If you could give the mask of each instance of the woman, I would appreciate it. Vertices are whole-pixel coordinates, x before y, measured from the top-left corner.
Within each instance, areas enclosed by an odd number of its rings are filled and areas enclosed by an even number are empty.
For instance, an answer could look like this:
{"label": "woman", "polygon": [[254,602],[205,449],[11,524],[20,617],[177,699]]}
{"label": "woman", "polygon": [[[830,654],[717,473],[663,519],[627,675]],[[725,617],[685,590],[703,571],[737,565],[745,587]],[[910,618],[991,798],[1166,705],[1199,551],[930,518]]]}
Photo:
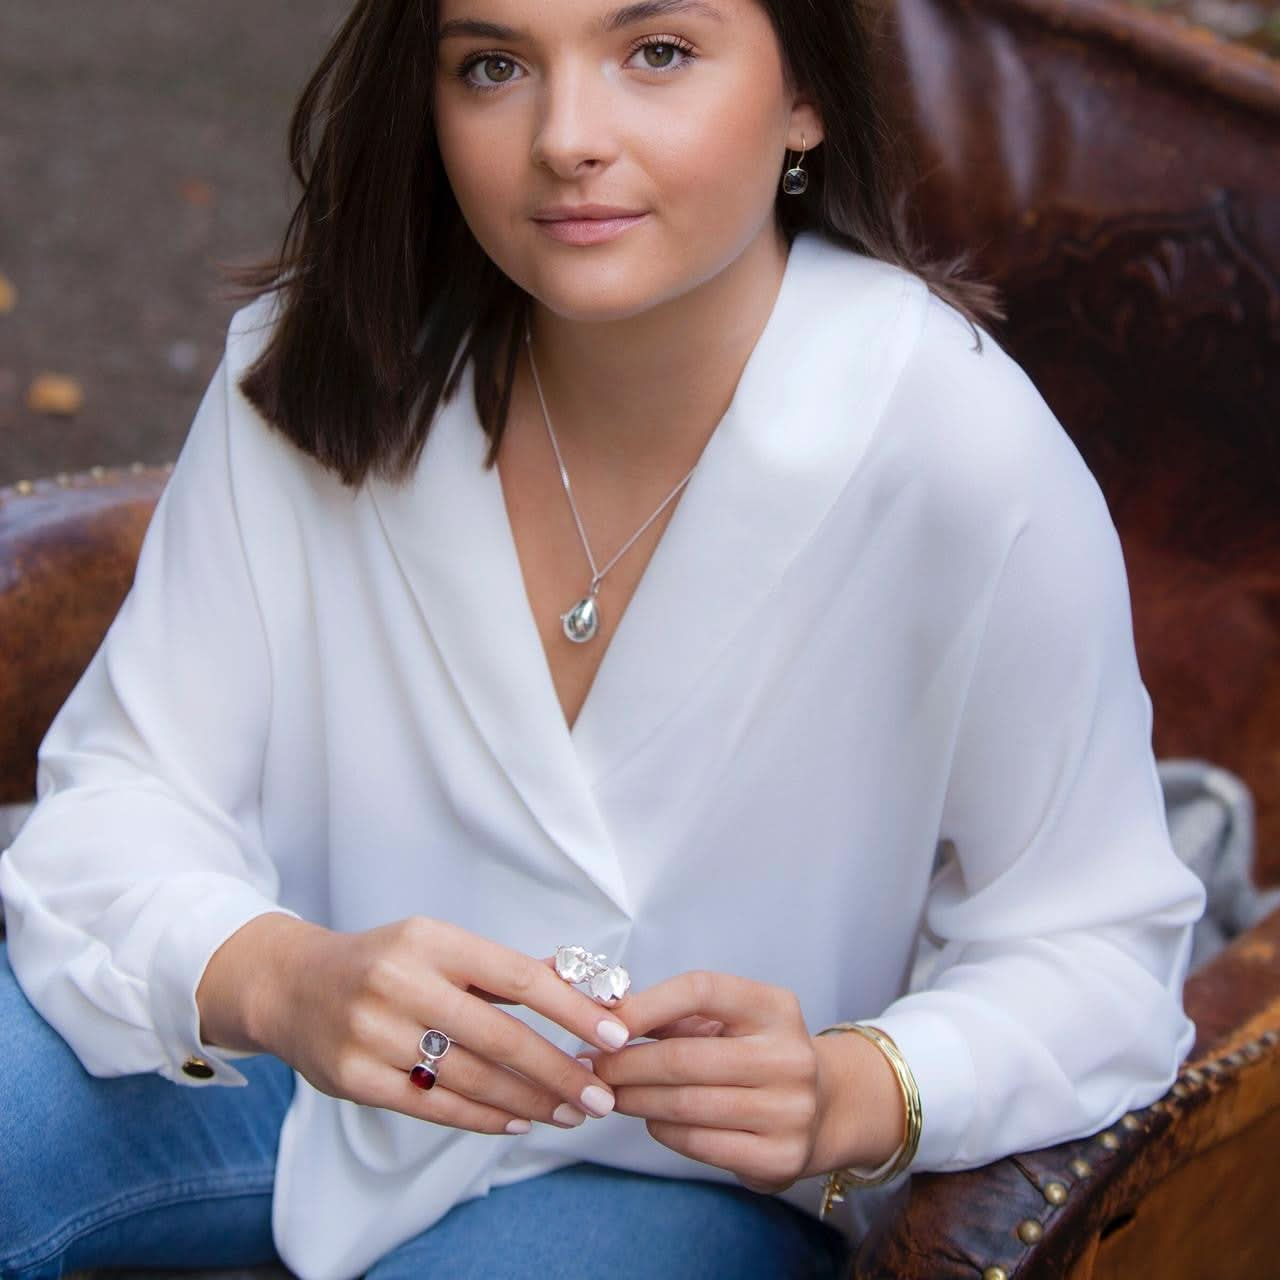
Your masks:
{"label": "woman", "polygon": [[[0,1275],[28,1277],[86,1265],[245,1264],[278,1256],[304,1280],[419,1275],[834,1276],[886,1193],[908,1171],[961,1169],[1091,1131],[1164,1093],[1195,1034],[1179,996],[1204,889],[1171,851],[1151,748],[1152,708],[1136,664],[1122,551],[1098,486],[1034,386],[987,334],[991,292],[919,257],[901,226],[858,13],[842,0],[639,4],[615,11],[606,0],[362,0],[299,102],[291,144],[304,191],[279,259],[243,277],[261,296],[242,309],[146,537],[130,597],[41,745],[37,808],[0,863],[9,928]],[[828,1218],[829,1170],[865,1185]],[[908,982],[921,935],[939,948],[924,981]]]}

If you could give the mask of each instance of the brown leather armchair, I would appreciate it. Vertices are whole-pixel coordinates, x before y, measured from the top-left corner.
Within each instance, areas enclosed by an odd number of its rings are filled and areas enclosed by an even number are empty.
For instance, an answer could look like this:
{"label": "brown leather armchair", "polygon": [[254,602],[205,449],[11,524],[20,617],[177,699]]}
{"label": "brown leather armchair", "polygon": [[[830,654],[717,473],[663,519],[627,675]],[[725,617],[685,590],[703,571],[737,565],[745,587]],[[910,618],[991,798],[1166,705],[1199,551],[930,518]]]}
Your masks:
{"label": "brown leather armchair", "polygon": [[[1001,286],[1010,320],[995,334],[1032,375],[1103,485],[1126,550],[1140,663],[1155,706],[1155,752],[1217,761],[1246,780],[1256,800],[1259,884],[1280,884],[1280,66],[1174,21],[1102,0],[880,0],[881,68],[901,135],[923,164],[914,207],[924,235],[941,252],[977,246],[980,266]],[[1280,1150],[1280,911],[1190,976],[1184,998],[1200,1034],[1179,1080],[1164,1098],[1100,1134],[961,1173],[916,1175],[898,1191],[860,1251],[855,1276],[948,1278],[1264,1275],[1280,1274],[1280,1233],[1269,1206]],[[34,792],[36,747],[128,591],[136,551],[169,469],[134,465],[0,488],[0,804],[29,802]]]}
{"label": "brown leather armchair", "polygon": [[[1121,535],[1130,576],[1139,661],[1155,707],[1154,744],[1158,757],[1197,756],[1224,765],[1245,779],[1257,803],[1257,883],[1280,883],[1280,63],[1177,20],[1112,0],[879,0],[880,70],[898,131],[922,173],[912,207],[921,235],[939,254],[973,246],[980,271],[999,283],[1009,320],[994,333],[1034,379],[1098,477]],[[1184,1000],[1200,1034],[1180,1078],[1166,1097],[1093,1138],[1015,1156],[972,1172],[915,1175],[862,1245],[857,1277],[979,1278],[1280,1276],[1280,1229],[1270,1205],[1280,1153],[1280,913],[1274,914],[1188,978]]]}

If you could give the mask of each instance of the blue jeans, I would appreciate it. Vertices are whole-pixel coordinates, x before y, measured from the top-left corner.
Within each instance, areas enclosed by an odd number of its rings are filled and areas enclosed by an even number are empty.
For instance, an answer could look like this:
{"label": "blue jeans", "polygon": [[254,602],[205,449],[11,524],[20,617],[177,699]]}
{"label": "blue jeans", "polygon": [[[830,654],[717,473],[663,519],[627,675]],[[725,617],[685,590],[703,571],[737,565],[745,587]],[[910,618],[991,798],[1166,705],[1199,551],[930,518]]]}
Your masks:
{"label": "blue jeans", "polygon": [[[239,1268],[280,1262],[272,1241],[270,1216],[277,1137],[293,1093],[294,1075],[289,1065],[268,1054],[237,1061],[251,1087],[195,1089],[149,1074],[100,1079],[88,1074],[68,1046],[30,1005],[10,970],[6,944],[0,941],[0,1280],[48,1280],[76,1270],[98,1268]],[[848,1246],[839,1231],[778,1199],[717,1182],[663,1178],[580,1162],[500,1188],[456,1206],[427,1230],[383,1256],[366,1274],[369,1280],[419,1280],[425,1273],[461,1280],[575,1277],[596,1272],[616,1280],[644,1277],[752,1280],[841,1276],[849,1268]]]}

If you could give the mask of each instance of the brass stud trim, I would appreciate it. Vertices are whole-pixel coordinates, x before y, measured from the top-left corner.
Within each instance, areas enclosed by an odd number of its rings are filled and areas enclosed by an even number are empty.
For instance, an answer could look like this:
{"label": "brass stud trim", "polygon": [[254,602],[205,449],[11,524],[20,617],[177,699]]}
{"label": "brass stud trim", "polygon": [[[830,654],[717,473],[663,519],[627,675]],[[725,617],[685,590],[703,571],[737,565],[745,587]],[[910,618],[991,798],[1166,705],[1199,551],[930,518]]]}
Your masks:
{"label": "brass stud trim", "polygon": [[1142,1122],[1138,1116],[1132,1113],[1128,1113],[1122,1117],[1121,1123],[1125,1129],[1132,1131],[1139,1130],[1142,1126]]}
{"label": "brass stud trim", "polygon": [[1262,1044],[1268,1047],[1276,1045],[1280,1040],[1280,1030],[1274,1029],[1269,1029],[1260,1036],[1260,1040]]}
{"label": "brass stud trim", "polygon": [[1176,1081],[1170,1088],[1169,1093],[1180,1099],[1184,1099],[1189,1096],[1190,1091],[1186,1085],[1180,1081]]}
{"label": "brass stud trim", "polygon": [[1206,1079],[1202,1071],[1196,1068],[1188,1068],[1183,1074],[1183,1080],[1187,1083],[1193,1086],[1198,1087],[1204,1084]]}
{"label": "brass stud trim", "polygon": [[982,1271],[982,1280],[1008,1280],[1008,1274],[1005,1269],[999,1266],[989,1266]]}
{"label": "brass stud trim", "polygon": [[1263,1055],[1263,1046],[1257,1041],[1252,1041],[1243,1047],[1242,1052],[1248,1061],[1254,1062],[1260,1059]]}
{"label": "brass stud trim", "polygon": [[1120,1145],[1120,1140],[1114,1132],[1108,1131],[1101,1134],[1098,1139],[1101,1145],[1108,1150],[1115,1151],[1119,1149]]}
{"label": "brass stud trim", "polygon": [[1092,1167],[1087,1160],[1077,1157],[1069,1161],[1068,1166],[1069,1171],[1077,1178],[1082,1179],[1091,1176],[1092,1172]]}
{"label": "brass stud trim", "polygon": [[[124,471],[124,466],[114,468],[100,464],[96,464],[83,471],[74,474],[62,470],[50,479],[61,488],[71,487],[76,480],[91,480],[99,482],[110,477],[113,470]],[[29,497],[38,493],[42,485],[50,482],[48,477],[34,479],[18,479],[8,489],[0,485],[0,497]],[[142,475],[149,469],[149,465],[140,461],[136,461],[128,465],[127,471],[135,475]],[[171,461],[160,464],[151,464],[151,469],[172,473],[175,464]]]}
{"label": "brass stud trim", "polygon": [[1068,1197],[1068,1188],[1063,1182],[1053,1181],[1045,1185],[1043,1192],[1046,1201],[1056,1206],[1064,1203]]}
{"label": "brass stud trim", "polygon": [[213,1077],[215,1073],[213,1069],[203,1058],[192,1056],[186,1059],[182,1066],[182,1071],[191,1078],[208,1079]]}
{"label": "brass stud trim", "polygon": [[1044,1232],[1043,1224],[1034,1219],[1025,1219],[1017,1226],[1017,1234],[1024,1244],[1036,1244],[1043,1238]]}

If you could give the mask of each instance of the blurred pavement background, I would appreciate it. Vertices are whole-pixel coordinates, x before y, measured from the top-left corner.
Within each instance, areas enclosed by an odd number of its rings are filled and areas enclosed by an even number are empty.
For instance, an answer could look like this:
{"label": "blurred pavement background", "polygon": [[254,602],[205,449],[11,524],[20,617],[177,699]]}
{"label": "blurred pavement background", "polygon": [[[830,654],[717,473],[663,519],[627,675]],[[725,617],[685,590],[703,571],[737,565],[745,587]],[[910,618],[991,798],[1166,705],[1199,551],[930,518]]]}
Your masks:
{"label": "blurred pavement background", "polygon": [[[216,365],[234,305],[221,299],[215,261],[246,261],[275,251],[298,191],[288,170],[286,135],[290,108],[350,5],[348,0],[9,0],[0,7],[0,484],[103,465],[167,462],[176,455]],[[28,405],[29,395],[53,405],[79,391],[81,406],[72,413],[40,411]]]}

